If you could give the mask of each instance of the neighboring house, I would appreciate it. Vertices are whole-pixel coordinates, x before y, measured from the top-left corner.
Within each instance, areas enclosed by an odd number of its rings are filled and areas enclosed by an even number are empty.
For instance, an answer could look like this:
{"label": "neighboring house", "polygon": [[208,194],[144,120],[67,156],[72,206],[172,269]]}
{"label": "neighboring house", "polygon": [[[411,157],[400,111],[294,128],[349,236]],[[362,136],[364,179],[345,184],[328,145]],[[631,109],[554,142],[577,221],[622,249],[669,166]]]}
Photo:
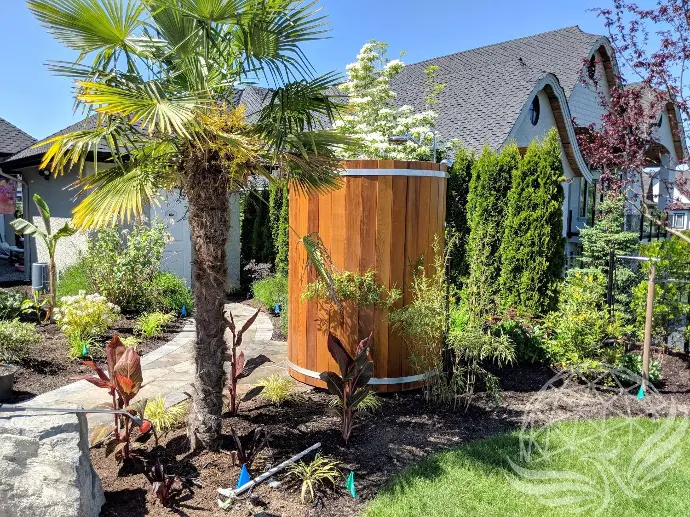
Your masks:
{"label": "neighboring house", "polygon": [[[4,119],[0,118],[0,172],[2,172],[2,162],[12,155],[35,143],[36,139],[21,130]],[[0,243],[5,242],[13,246],[15,245],[14,234],[9,226],[9,222],[14,218],[12,214],[0,215]],[[0,175],[0,181],[14,181],[21,185],[21,183],[16,176],[4,175]],[[23,191],[20,185],[18,191]]]}
{"label": "neighboring house", "polygon": [[[563,185],[565,196],[563,219],[563,233],[568,238],[568,254],[579,254],[579,229],[593,223],[599,196],[596,189],[597,172],[590,169],[577,144],[574,120],[578,126],[600,123],[603,110],[599,99],[599,92],[607,93],[615,83],[617,66],[610,42],[606,37],[584,33],[575,26],[445,56],[406,66],[391,84],[398,105],[410,104],[420,111],[426,109],[426,69],[431,66],[438,66],[436,80],[445,86],[433,108],[438,114],[437,130],[442,139],[456,139],[479,154],[485,145],[497,150],[514,140],[520,148],[526,148],[534,138],[543,138],[552,127],[557,127],[562,143],[562,157],[566,181]],[[650,160],[650,182],[652,195],[648,201],[663,210],[668,204],[669,194],[663,186],[672,183],[674,166],[688,157],[678,113],[670,102],[667,111],[660,115],[657,152]],[[630,214],[628,223],[637,231],[641,219]],[[588,76],[597,78],[600,89],[598,93],[586,80]]]}
{"label": "neighboring house", "polygon": [[[39,168],[42,157],[48,146],[33,147],[33,139],[0,164],[0,169],[7,174],[20,176],[24,183],[23,193],[25,218],[42,227],[41,217],[32,201],[33,195],[38,193],[51,208],[51,217],[56,228],[71,219],[72,211],[78,201],[71,187],[79,177],[77,167],[57,177]],[[166,246],[163,259],[163,269],[173,272],[185,279],[188,285],[192,284],[191,264],[193,250],[186,215],[186,201],[175,192],[166,193],[160,206],[148,207],[147,217],[149,221],[160,219],[167,224],[171,239]],[[239,241],[240,229],[239,199],[237,195],[231,195],[231,227],[227,250],[228,274],[228,290],[238,287],[240,279],[240,245]],[[79,232],[72,236],[61,240],[56,253],[56,263],[59,272],[74,263],[86,248],[88,235],[84,232]],[[47,262],[47,251],[39,240],[31,239],[26,244],[25,267],[34,262]],[[95,156],[90,156],[82,174],[91,174],[95,171],[93,162],[95,157],[99,168],[111,167],[109,154],[106,146],[102,144]],[[81,129],[94,127],[96,120],[95,116],[65,128],[50,137]],[[31,267],[26,267],[28,281]],[[7,234],[15,237],[10,227]]]}

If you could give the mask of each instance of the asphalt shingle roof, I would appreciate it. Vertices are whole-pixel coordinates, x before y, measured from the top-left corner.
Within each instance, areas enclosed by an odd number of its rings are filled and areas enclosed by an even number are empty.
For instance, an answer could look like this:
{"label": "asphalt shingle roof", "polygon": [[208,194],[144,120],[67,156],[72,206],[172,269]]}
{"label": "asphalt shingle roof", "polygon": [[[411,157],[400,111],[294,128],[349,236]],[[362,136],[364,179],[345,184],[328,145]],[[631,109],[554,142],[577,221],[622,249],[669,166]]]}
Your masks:
{"label": "asphalt shingle roof", "polygon": [[503,145],[536,83],[549,73],[554,74],[569,97],[579,80],[583,63],[594,49],[594,44],[603,37],[585,33],[575,26],[461,52],[405,66],[402,71],[392,82],[392,90],[397,93],[396,105],[410,104],[418,111],[425,111],[425,68],[438,65],[437,82],[447,85],[432,108],[439,114],[437,128],[443,138],[457,138],[469,147],[479,150],[486,144],[495,149]]}
{"label": "asphalt shingle roof", "polygon": [[[13,155],[7,158],[6,162],[12,165],[21,166],[22,162],[28,161],[32,163],[41,157],[49,147],[49,143],[35,148],[31,146],[25,148]],[[45,138],[47,139],[83,129],[91,129],[96,127],[97,119],[97,115],[93,115],[83,120],[69,126]],[[100,152],[108,152],[108,146],[104,143],[100,143],[98,150]]]}
{"label": "asphalt shingle roof", "polygon": [[[425,70],[430,66],[438,66],[437,81],[446,85],[433,108],[438,114],[437,128],[442,139],[458,139],[469,147],[479,151],[486,143],[493,148],[502,147],[536,83],[548,74],[554,74],[569,97],[579,80],[583,62],[594,49],[595,43],[603,37],[585,33],[575,26],[465,51],[405,66],[402,71],[392,82],[392,90],[396,92],[396,105],[412,105],[418,112],[428,109],[425,102]],[[232,102],[246,104],[246,116],[250,122],[255,121],[257,113],[268,100],[271,91],[261,87],[250,86],[236,91]],[[12,162],[39,157],[48,147],[43,146],[35,149],[27,148],[7,159]],[[94,127],[96,119],[95,115],[50,136],[54,136],[83,128]]]}
{"label": "asphalt shingle roof", "polygon": [[0,118],[0,156],[16,153],[36,142],[36,139],[26,133],[4,119]]}

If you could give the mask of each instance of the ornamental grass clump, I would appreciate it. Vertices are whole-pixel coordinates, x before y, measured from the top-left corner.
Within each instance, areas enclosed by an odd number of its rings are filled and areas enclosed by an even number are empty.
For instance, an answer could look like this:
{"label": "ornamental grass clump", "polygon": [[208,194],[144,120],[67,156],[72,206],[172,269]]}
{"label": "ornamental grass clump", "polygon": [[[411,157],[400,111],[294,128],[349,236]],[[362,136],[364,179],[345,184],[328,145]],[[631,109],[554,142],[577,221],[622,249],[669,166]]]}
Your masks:
{"label": "ornamental grass clump", "polygon": [[[54,318],[59,328],[67,337],[70,343],[70,347],[76,349],[81,343],[83,351],[85,345],[92,340],[101,336],[119,320],[120,308],[112,303],[108,302],[106,298],[98,294],[87,295],[81,290],[77,296],[61,297],[59,306],[54,313]],[[83,352],[80,356],[87,354]]]}
{"label": "ornamental grass clump", "polygon": [[337,478],[340,478],[339,462],[327,456],[323,456],[319,453],[312,462],[306,463],[301,461],[292,465],[288,468],[288,474],[297,478],[301,481],[301,490],[300,499],[303,504],[310,502],[314,502],[316,496],[315,491],[326,482],[335,487]]}
{"label": "ornamental grass clump", "polygon": [[134,333],[144,338],[154,338],[162,335],[165,327],[171,323],[176,318],[172,313],[151,312],[153,313],[146,313],[138,319],[134,327]]}

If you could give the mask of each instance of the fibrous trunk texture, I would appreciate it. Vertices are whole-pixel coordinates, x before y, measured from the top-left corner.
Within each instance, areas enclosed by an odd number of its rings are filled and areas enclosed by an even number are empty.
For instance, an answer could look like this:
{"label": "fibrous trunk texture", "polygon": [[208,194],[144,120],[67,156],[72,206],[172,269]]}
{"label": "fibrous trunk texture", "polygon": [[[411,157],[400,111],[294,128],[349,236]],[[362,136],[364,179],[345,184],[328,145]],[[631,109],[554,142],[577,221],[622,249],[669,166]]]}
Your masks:
{"label": "fibrous trunk texture", "polygon": [[220,444],[221,420],[223,405],[222,395],[225,379],[223,364],[226,351],[226,344],[224,339],[225,323],[223,316],[227,270],[225,247],[230,226],[229,215],[229,178],[227,173],[204,152],[195,150],[188,154],[183,164],[184,187],[189,201],[188,218],[194,250],[193,264],[196,330],[195,360],[196,371],[192,392],[192,403],[188,420],[188,434],[192,449],[201,448],[217,450]]}

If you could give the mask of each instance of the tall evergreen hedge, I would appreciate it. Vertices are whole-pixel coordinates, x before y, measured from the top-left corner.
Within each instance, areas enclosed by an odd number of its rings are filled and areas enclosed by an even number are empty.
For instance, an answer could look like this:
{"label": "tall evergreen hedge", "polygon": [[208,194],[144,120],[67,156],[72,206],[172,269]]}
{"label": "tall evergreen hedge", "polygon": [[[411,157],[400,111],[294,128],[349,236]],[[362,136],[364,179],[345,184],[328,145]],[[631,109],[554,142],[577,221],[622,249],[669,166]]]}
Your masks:
{"label": "tall evergreen hedge", "polygon": [[467,207],[469,234],[467,246],[467,255],[469,276],[467,282],[468,300],[473,317],[482,317],[496,311],[500,291],[499,282],[501,271],[501,259],[500,251],[512,175],[520,161],[519,149],[512,143],[506,147],[500,155],[493,151],[487,146],[472,166],[472,177],[469,188]]}
{"label": "tall evergreen hedge", "polygon": [[500,283],[502,306],[537,315],[543,315],[556,307],[557,299],[557,287],[562,276],[565,263],[565,239],[563,235],[563,212],[564,192],[561,184],[564,176],[561,155],[560,139],[556,130],[552,129],[542,143],[535,141],[531,143],[514,174],[508,200],[508,207],[500,252],[502,264]]}
{"label": "tall evergreen hedge", "polygon": [[461,148],[456,151],[455,162],[448,172],[447,188],[446,221],[448,228],[456,234],[458,241],[451,254],[450,261],[450,280],[459,287],[469,272],[468,259],[466,255],[467,245],[470,232],[467,215],[467,205],[473,166],[475,162],[474,153]]}
{"label": "tall evergreen hedge", "polygon": [[275,267],[276,273],[280,274],[287,275],[288,271],[289,207],[289,202],[288,189],[287,185],[278,184],[271,186],[269,198],[269,218],[271,227],[272,239],[275,252]]}
{"label": "tall evergreen hedge", "polygon": [[244,263],[254,260],[258,263],[273,263],[275,259],[275,252],[269,218],[269,190],[266,189],[258,192],[252,191],[243,198],[243,211],[241,227],[241,256]]}

